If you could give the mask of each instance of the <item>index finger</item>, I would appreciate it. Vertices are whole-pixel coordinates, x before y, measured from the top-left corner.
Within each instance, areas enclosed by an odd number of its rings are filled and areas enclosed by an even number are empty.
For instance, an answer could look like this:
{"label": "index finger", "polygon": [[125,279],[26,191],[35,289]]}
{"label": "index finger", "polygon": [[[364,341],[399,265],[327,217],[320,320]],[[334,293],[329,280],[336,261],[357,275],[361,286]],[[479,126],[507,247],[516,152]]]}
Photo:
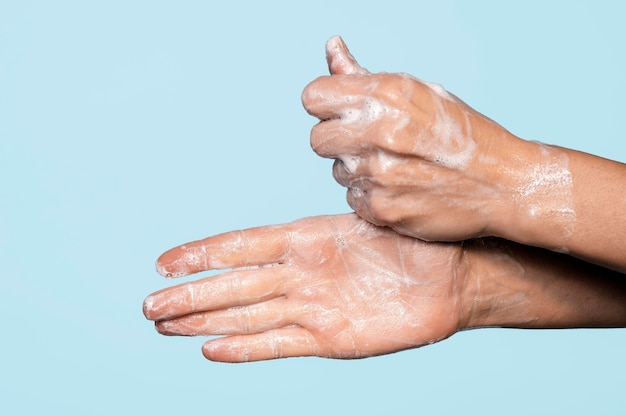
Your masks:
{"label": "index finger", "polygon": [[333,75],[320,77],[308,84],[303,91],[301,98],[304,107],[308,113],[322,120],[334,119],[344,116],[346,112],[352,109],[363,108],[367,99],[377,87],[379,83],[375,75]]}
{"label": "index finger", "polygon": [[156,263],[157,272],[163,276],[170,278],[184,276],[195,273],[208,270],[234,268],[259,265],[263,265],[280,262],[288,251],[288,233],[284,226],[264,226],[224,233],[178,246],[161,254]]}

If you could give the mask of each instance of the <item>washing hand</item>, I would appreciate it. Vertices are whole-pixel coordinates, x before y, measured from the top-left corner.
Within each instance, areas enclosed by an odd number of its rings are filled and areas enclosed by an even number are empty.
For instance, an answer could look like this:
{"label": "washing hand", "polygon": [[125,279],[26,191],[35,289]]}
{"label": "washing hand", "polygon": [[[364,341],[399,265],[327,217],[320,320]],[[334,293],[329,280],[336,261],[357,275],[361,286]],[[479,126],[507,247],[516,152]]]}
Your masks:
{"label": "washing hand", "polygon": [[324,157],[336,159],[332,172],[337,181],[348,188],[347,197],[349,205],[363,218],[375,224],[388,226],[403,234],[431,241],[455,241],[487,235],[534,243],[528,224],[541,217],[550,219],[549,231],[545,226],[536,232],[551,232],[558,242],[544,244],[553,249],[560,249],[569,235],[574,217],[571,193],[571,180],[566,156],[555,148],[519,139],[499,125],[471,108],[439,85],[423,82],[407,74],[370,73],[358,64],[339,37],[334,37],[327,43],[326,52],[331,76],[320,77],[305,88],[302,98],[306,110],[321,120],[311,131],[311,143],[315,152]]}
{"label": "washing hand", "polygon": [[298,356],[316,356],[338,358],[355,358],[383,354],[420,346],[446,338],[461,328],[462,309],[461,295],[467,272],[460,245],[433,244],[400,235],[387,228],[376,227],[352,214],[343,215],[306,218],[286,225],[263,227],[223,234],[174,248],[159,257],[157,268],[162,275],[173,277],[214,269],[234,269],[220,275],[168,288],[150,295],[143,304],[146,318],[156,321],[157,331],[169,335],[225,335],[205,344],[202,351],[209,360],[239,362]]}
{"label": "washing hand", "polygon": [[301,219],[287,225],[269,226],[227,233],[177,247],[163,254],[156,263],[159,273],[167,277],[176,277],[213,269],[233,269],[221,274],[161,290],[147,297],[142,308],[146,317],[156,322],[156,329],[163,334],[189,336],[225,336],[205,343],[202,351],[210,361],[241,362],[300,356],[316,356],[332,358],[358,358],[389,353],[421,346],[444,339],[460,330],[485,327],[552,328],[597,327],[622,327],[626,325],[626,280],[624,276],[562,255],[501,240],[478,240],[459,243],[430,243],[400,235],[387,228],[379,228],[352,214]]}

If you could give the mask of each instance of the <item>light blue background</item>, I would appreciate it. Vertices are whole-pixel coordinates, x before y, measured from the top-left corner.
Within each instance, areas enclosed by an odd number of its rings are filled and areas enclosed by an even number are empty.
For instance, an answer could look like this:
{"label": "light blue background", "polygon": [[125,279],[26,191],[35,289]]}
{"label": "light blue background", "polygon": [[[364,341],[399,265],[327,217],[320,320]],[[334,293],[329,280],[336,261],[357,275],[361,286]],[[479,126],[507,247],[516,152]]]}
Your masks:
{"label": "light blue background", "polygon": [[231,229],[286,222],[305,216],[348,211],[343,190],[331,179],[330,161],[317,158],[308,146],[309,130],[315,122],[300,106],[300,92],[309,81],[326,72],[324,41],[340,33],[363,65],[373,71],[405,72],[439,83],[518,135],[626,161],[623,126],[626,109],[625,10],[622,2],[472,1],[419,2],[317,1],[313,2],[17,1],[0,1],[0,261],[1,279],[0,414],[263,414],[286,415],[349,414],[508,414],[625,414],[626,334],[624,330],[526,331],[493,329],[464,332],[433,346],[372,359],[349,361],[303,358],[237,365],[206,362],[200,352],[203,339],[162,337],[140,313],[143,297],[169,284],[154,272],[154,261],[161,252],[177,244]]}

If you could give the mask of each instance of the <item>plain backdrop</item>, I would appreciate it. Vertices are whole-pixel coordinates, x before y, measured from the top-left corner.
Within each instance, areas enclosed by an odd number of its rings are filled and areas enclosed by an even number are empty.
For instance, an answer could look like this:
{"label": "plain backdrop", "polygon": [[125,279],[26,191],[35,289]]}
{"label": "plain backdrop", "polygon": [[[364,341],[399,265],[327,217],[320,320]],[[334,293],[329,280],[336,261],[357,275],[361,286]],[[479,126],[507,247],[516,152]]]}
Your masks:
{"label": "plain backdrop", "polygon": [[519,136],[626,161],[623,125],[626,111],[625,7],[621,1],[318,1],[314,2],[242,1],[0,1],[0,316],[0,414],[153,415],[238,414],[305,415],[477,414],[486,415],[625,414],[626,334],[625,330],[518,330],[488,329],[462,332],[439,344],[381,357],[352,361],[300,358],[237,365],[210,363],[199,352],[204,339],[162,337],[141,314],[142,300],[150,293],[172,283],[157,276],[153,263],[162,251],[185,242],[228,230],[290,221],[304,216],[348,212],[344,191],[331,177],[331,161],[318,158],[309,148],[309,131],[316,121],[301,108],[300,95],[306,83],[327,72],[323,43],[334,34],[342,35],[355,56],[370,71],[406,72],[441,85]]}

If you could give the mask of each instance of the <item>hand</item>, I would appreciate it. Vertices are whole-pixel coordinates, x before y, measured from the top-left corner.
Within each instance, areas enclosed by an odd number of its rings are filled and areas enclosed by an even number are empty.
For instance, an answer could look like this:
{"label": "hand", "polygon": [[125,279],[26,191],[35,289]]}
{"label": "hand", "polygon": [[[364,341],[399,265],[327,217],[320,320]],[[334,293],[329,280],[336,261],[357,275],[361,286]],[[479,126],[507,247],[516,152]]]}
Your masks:
{"label": "hand", "polygon": [[[571,223],[571,184],[566,160],[557,150],[539,144],[523,141],[471,108],[439,85],[423,82],[405,74],[371,74],[357,63],[339,36],[327,42],[327,58],[331,75],[317,79],[307,86],[302,95],[303,104],[308,112],[322,120],[311,131],[311,145],[319,156],[336,159],[333,169],[334,179],[348,188],[347,199],[350,206],[363,218],[377,225],[388,226],[403,234],[427,240],[454,241],[485,235],[500,236],[522,242],[530,241],[514,228],[534,220],[542,214],[558,223],[549,232],[567,237]],[[548,232],[544,225],[539,232]]]}
{"label": "hand", "polygon": [[227,335],[204,344],[203,353],[210,360],[233,362],[253,361],[296,356],[316,356],[336,358],[356,358],[389,353],[428,344],[446,338],[461,328],[462,294],[467,272],[460,245],[426,243],[416,239],[401,236],[389,229],[376,227],[352,214],[307,218],[286,225],[262,227],[223,234],[177,247],[163,254],[157,262],[158,272],[171,278],[207,270],[233,268],[230,272],[161,290],[151,295],[144,301],[144,314],[148,319],[156,321],[156,330],[165,335]]}

